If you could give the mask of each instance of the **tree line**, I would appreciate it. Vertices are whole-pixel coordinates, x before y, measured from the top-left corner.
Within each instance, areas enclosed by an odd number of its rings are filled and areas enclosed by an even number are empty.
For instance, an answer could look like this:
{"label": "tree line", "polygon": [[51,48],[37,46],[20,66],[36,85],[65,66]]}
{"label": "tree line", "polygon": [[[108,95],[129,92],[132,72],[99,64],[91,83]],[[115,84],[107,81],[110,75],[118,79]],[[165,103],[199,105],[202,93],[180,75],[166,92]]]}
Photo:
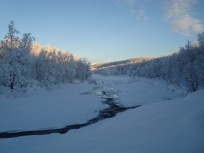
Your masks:
{"label": "tree line", "polygon": [[186,87],[189,92],[193,92],[201,88],[204,88],[204,32],[199,34],[198,33],[197,42],[198,43],[192,44],[189,40],[184,47],[180,47],[179,51],[171,55],[157,58],[153,58],[153,59],[136,63],[125,64],[125,65],[110,66],[106,68],[103,68],[95,70],[95,73],[99,73],[105,75],[128,75],[133,77],[137,76],[141,77],[154,78],[159,78],[163,79],[167,81],[167,83],[174,84],[178,86],[181,86]]}
{"label": "tree line", "polygon": [[39,52],[36,54],[32,52],[34,45],[34,38],[28,33],[23,34],[21,38],[18,37],[19,31],[15,29],[13,20],[8,26],[8,32],[0,43],[0,86],[9,87],[11,90],[20,89],[33,86],[34,84],[39,86],[46,87],[68,83],[72,83],[76,79],[83,81],[90,77],[91,73],[90,72],[90,65],[89,61],[83,58],[76,59],[73,55],[67,52],[63,52],[55,48],[48,48],[50,49],[43,48],[39,48]]}

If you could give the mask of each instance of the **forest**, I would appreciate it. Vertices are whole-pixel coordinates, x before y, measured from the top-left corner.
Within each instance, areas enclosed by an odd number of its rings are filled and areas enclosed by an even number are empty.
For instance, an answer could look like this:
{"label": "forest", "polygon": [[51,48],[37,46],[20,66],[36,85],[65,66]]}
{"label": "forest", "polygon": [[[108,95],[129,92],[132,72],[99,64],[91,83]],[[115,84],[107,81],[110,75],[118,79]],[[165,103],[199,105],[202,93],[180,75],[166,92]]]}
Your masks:
{"label": "forest", "polygon": [[185,87],[188,92],[193,92],[204,87],[204,32],[199,34],[198,33],[197,42],[193,44],[188,40],[184,47],[180,47],[179,51],[168,56],[167,56],[145,60],[139,58],[134,62],[125,63],[119,64],[105,65],[104,67],[100,66],[93,71],[96,73],[107,75],[128,75],[134,77],[139,76],[137,77],[156,78],[160,78],[166,80],[166,82],[170,84],[174,84],[181,87]]}
{"label": "forest", "polygon": [[[34,85],[37,85],[41,87],[47,87],[69,83],[71,83],[76,79],[83,81],[87,80],[91,76],[90,63],[86,58],[75,58],[75,56],[66,51],[62,51],[53,47],[42,47],[34,42],[35,38],[29,33],[22,34],[22,38],[19,38],[19,31],[14,27],[14,23],[12,20],[8,26],[8,32],[5,36],[4,40],[1,40],[0,45],[0,86],[8,87],[12,90],[18,89],[25,89]],[[184,47],[180,47],[179,51],[171,55],[157,58],[141,58],[133,59],[129,61],[127,60],[120,62],[113,62],[102,66],[98,65],[93,71],[93,73],[97,73],[105,75],[127,75],[134,77],[160,78],[166,80],[167,83],[172,84],[186,88],[188,92],[193,92],[204,87],[204,32],[198,35],[196,43],[192,44],[189,40]]]}
{"label": "forest", "polygon": [[[71,83],[76,79],[81,81],[85,81],[91,75],[90,68],[90,63],[87,59],[83,58],[76,58],[71,54],[67,52],[63,52],[53,47],[50,48],[36,46],[34,42],[34,37],[32,37],[30,33],[24,33],[20,39],[19,36],[19,31],[14,27],[14,23],[12,20],[8,26],[8,32],[5,36],[4,40],[1,40],[0,45],[0,86],[9,87],[12,91],[17,90],[25,89],[34,86],[47,87],[69,83]],[[32,51],[37,47],[38,47],[38,53]]]}

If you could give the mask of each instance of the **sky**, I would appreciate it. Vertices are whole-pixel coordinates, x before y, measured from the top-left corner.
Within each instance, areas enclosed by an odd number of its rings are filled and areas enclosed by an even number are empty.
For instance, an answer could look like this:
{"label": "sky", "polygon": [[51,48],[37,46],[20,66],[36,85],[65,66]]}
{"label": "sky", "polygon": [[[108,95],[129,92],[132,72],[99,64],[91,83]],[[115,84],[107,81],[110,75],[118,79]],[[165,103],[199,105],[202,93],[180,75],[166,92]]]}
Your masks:
{"label": "sky", "polygon": [[204,31],[204,0],[0,0],[1,9],[0,10],[0,38],[2,41],[8,30],[8,25],[11,20],[14,21],[16,29],[22,33],[31,33],[37,43],[44,45],[48,45],[49,44],[62,50],[66,50],[72,53],[88,59],[92,62],[97,63],[122,60],[137,57],[153,57],[169,55],[174,52],[178,51],[179,47],[184,46],[187,41],[195,42],[197,38],[197,34]]}

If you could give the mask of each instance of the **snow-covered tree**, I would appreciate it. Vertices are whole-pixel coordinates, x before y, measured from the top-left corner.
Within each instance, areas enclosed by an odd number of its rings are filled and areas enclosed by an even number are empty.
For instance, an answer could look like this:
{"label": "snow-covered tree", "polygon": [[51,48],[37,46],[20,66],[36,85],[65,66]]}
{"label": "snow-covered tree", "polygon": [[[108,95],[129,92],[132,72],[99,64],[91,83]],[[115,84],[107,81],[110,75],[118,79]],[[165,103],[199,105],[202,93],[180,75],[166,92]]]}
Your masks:
{"label": "snow-covered tree", "polygon": [[84,59],[76,60],[73,55],[67,52],[63,52],[53,47],[44,47],[44,48],[37,44],[33,44],[34,39],[30,33],[23,34],[21,39],[18,36],[19,32],[15,29],[13,20],[8,26],[8,32],[4,40],[1,41],[0,46],[0,86],[8,87],[13,90],[22,88],[30,86],[34,82],[38,82],[39,85],[45,87],[43,86],[49,87],[47,86],[60,85],[66,83],[71,83],[75,79],[79,79],[82,81],[86,80],[90,75],[90,65],[88,61]]}
{"label": "snow-covered tree", "polygon": [[3,72],[1,75],[2,84],[9,87],[13,90],[16,86],[17,87],[23,88],[21,87],[26,86],[29,84],[30,76],[30,62],[31,58],[30,53],[32,42],[34,38],[29,34],[24,34],[22,38],[20,39],[17,35],[19,32],[15,29],[13,20],[11,21],[8,27],[8,32],[3,41],[1,41],[2,58],[1,60],[2,64],[1,68]]}
{"label": "snow-covered tree", "polygon": [[87,59],[83,58],[82,58],[77,61],[77,62],[76,77],[82,81],[86,81],[85,80],[90,77],[91,73],[90,72],[90,64]]}
{"label": "snow-covered tree", "polygon": [[185,86],[189,92],[192,92],[197,90],[200,88],[204,88],[204,32],[198,35],[198,45],[192,45],[190,41],[187,41],[185,47],[180,47],[179,51],[169,56],[162,57],[149,60],[145,61],[141,61],[136,63],[122,64],[117,66],[115,65],[111,67],[111,64],[106,67],[98,69],[95,70],[96,73],[104,74],[105,75],[109,74],[113,75],[117,74],[127,74],[134,77],[135,76],[153,78],[157,77],[165,80],[169,83],[178,85],[179,86]]}

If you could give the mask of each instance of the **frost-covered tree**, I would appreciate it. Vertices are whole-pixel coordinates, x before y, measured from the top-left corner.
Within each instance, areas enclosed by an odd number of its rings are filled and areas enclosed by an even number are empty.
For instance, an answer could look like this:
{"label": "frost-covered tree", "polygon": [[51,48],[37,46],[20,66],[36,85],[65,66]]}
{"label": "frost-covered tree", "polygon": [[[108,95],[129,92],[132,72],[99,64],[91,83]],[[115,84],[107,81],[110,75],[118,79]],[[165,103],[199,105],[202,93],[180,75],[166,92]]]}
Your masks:
{"label": "frost-covered tree", "polygon": [[8,27],[8,32],[6,36],[5,37],[4,41],[1,41],[1,45],[3,52],[3,58],[2,60],[3,64],[2,68],[3,74],[1,74],[2,81],[3,85],[8,86],[12,89],[14,89],[14,86],[18,84],[19,83],[18,79],[19,80],[20,71],[19,70],[20,68],[18,56],[18,48],[20,44],[20,39],[15,35],[19,33],[14,27],[14,23],[15,22],[11,21]]}
{"label": "frost-covered tree", "polygon": [[[66,58],[67,62],[65,64],[66,68],[65,71],[66,69],[65,74],[65,79],[66,77],[68,82],[73,82],[74,78],[76,77],[77,69],[77,61],[74,60],[74,57],[71,53],[70,56],[68,56],[67,60]],[[89,69],[88,71],[90,71]]]}
{"label": "frost-covered tree", "polygon": [[66,83],[71,83],[75,79],[79,79],[82,81],[86,80],[90,75],[90,65],[88,61],[84,59],[75,59],[73,55],[67,52],[63,52],[53,47],[44,47],[44,48],[37,44],[33,44],[34,39],[30,33],[23,34],[21,39],[18,36],[19,32],[15,29],[13,20],[8,26],[8,32],[5,37],[5,39],[1,41],[0,46],[0,86],[8,87],[13,90],[17,89],[21,89],[32,85],[34,82],[41,86],[46,87],[57,85],[60,85]]}
{"label": "frost-covered tree", "polygon": [[1,83],[5,86],[7,86],[13,89],[17,87],[23,88],[21,87],[26,86],[29,84],[30,76],[30,62],[31,58],[30,53],[32,42],[34,38],[29,34],[24,34],[22,38],[21,39],[16,35],[20,32],[19,31],[15,29],[13,20],[12,20],[8,26],[8,32],[3,41],[1,41],[1,50],[2,54],[1,61],[2,65],[1,67],[2,71],[1,76]]}
{"label": "frost-covered tree", "polygon": [[78,60],[77,63],[76,73],[76,77],[82,81],[84,81],[88,78],[89,78],[91,74],[89,70],[90,70],[90,64],[87,59],[83,58],[82,58]]}
{"label": "frost-covered tree", "polygon": [[198,35],[198,39],[197,40],[199,44],[199,47],[203,49],[204,47],[204,32],[203,32],[199,34]]}
{"label": "frost-covered tree", "polygon": [[169,56],[162,57],[158,58],[154,58],[146,61],[141,61],[136,63],[132,63],[110,66],[112,65],[108,65],[107,67],[96,69],[95,72],[98,73],[106,75],[109,74],[113,75],[117,74],[127,74],[134,77],[135,76],[153,78],[157,77],[165,80],[169,83],[178,85],[179,86],[185,86],[189,92],[192,92],[197,90],[200,88],[204,88],[204,33],[202,33],[198,35],[198,45],[192,45],[190,41],[187,41],[185,47],[180,47],[179,51]]}

